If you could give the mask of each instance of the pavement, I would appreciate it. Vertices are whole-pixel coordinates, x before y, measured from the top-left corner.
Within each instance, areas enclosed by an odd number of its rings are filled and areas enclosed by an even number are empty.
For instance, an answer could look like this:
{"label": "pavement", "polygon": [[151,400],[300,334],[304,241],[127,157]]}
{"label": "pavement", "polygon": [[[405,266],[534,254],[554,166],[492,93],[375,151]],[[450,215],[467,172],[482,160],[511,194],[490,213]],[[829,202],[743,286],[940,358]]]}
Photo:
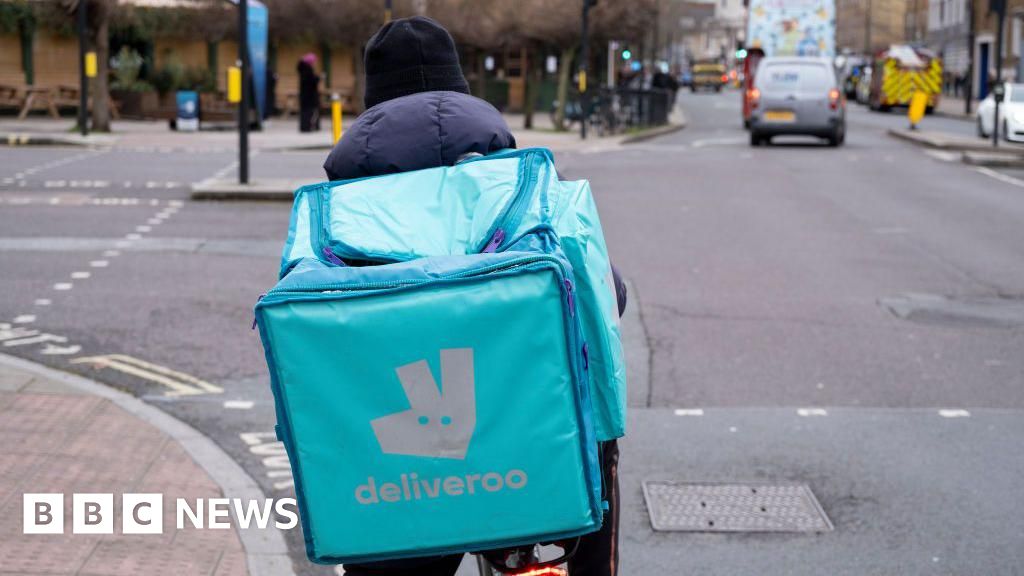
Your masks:
{"label": "pavement", "polygon": [[974,112],[976,111],[978,102],[975,99],[971,104],[971,114],[966,113],[965,103],[963,98],[944,95],[940,98],[939,103],[934,112],[940,115],[952,118],[974,120]]}
{"label": "pavement", "polygon": [[[11,146],[61,146],[147,150],[166,152],[181,151],[192,153],[220,153],[233,150],[237,143],[237,135],[230,131],[175,132],[170,130],[165,122],[149,121],[113,121],[111,134],[91,134],[84,137],[71,130],[70,120],[33,118],[26,120],[0,119],[0,144]],[[685,127],[686,120],[681,108],[671,114],[669,124],[639,131],[600,138],[581,139],[577,131],[556,131],[547,113],[536,113],[532,129],[523,129],[524,119],[521,114],[505,114],[506,121],[513,131],[519,147],[544,147],[556,152],[592,152],[613,150],[625,144],[641,141],[670,133]],[[192,200],[291,200],[293,190],[311,181],[308,177],[253,174],[248,184],[239,184],[236,164],[228,169],[192,184]],[[324,154],[332,148],[330,129],[309,133],[298,133],[293,122],[275,119],[267,122],[263,130],[250,134],[250,148],[255,155],[264,152],[299,153],[303,152]],[[355,118],[346,118],[344,123],[351,123]]]}
{"label": "pavement", "polygon": [[[239,485],[253,485],[250,479],[205,438],[183,424],[131,397],[108,389],[104,385],[0,354],[0,434],[4,447],[0,455],[0,504],[4,519],[0,524],[0,574],[105,575],[134,575],[143,572],[154,575],[207,574],[216,576],[287,575],[292,573],[279,535],[244,535],[245,547],[238,529],[201,531],[186,523],[186,529],[177,529],[174,500],[181,497],[194,504],[196,500],[244,495]],[[124,494],[163,494],[162,534],[126,535],[121,528],[120,502]],[[63,495],[64,530],[60,535],[24,534],[22,523],[23,493]],[[112,494],[118,511],[109,510],[112,534],[72,534],[73,494]],[[277,553],[263,542],[279,542]],[[189,451],[198,451],[200,463]]]}
{"label": "pavement", "polygon": [[[923,147],[888,135],[907,124],[901,113],[875,113],[851,104],[847,144],[835,150],[809,138],[779,138],[769,147],[751,148],[740,121],[738,93],[680,95],[689,125],[682,131],[611,149],[566,149],[554,155],[563,176],[591,180],[613,259],[631,286],[623,326],[629,370],[630,428],[622,447],[622,574],[1019,574],[1023,546],[1020,445],[1024,440],[1024,337],[1020,304],[1024,290],[1024,170],[963,164],[960,151]],[[213,133],[194,146],[0,147],[0,319],[21,333],[0,343],[6,353],[104,383],[207,437],[273,499],[294,494],[287,459],[273,434],[274,414],[259,338],[250,329],[256,296],[274,283],[289,212],[285,202],[191,202],[191,186],[215,175],[233,177],[234,149]],[[784,534],[656,532],[651,526],[642,496],[647,481],[807,483],[836,529],[823,533]],[[260,148],[252,159],[254,177],[318,181],[324,152]],[[306,561],[298,529],[283,535],[296,574],[324,576],[337,572]],[[973,122],[932,115],[922,121],[921,129],[971,138]]]}

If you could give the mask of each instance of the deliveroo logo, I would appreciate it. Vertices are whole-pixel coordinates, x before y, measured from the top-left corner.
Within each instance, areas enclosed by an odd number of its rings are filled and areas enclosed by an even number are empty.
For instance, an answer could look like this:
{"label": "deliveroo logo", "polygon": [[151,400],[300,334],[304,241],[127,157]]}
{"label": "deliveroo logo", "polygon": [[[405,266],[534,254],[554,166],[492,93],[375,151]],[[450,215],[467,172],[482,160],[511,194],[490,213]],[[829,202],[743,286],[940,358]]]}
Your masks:
{"label": "deliveroo logo", "polygon": [[396,371],[410,405],[410,409],[372,420],[371,424],[383,453],[464,460],[475,427],[476,415],[473,351],[470,347],[440,350],[442,385],[438,386],[425,359],[398,367]]}

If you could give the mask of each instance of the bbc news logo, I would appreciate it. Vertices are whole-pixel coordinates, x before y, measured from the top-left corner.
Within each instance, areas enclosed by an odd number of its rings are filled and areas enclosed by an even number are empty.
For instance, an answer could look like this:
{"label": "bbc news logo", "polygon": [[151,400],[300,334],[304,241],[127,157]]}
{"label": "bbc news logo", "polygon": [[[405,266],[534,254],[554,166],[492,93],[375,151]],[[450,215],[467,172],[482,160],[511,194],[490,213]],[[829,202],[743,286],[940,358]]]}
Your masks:
{"label": "bbc news logo", "polygon": [[[201,498],[191,501],[178,497],[175,501],[175,526],[179,531],[188,527],[199,529],[231,529],[234,525],[241,529],[257,528],[266,529],[272,521],[275,528],[283,530],[291,529],[298,525],[297,503],[293,498],[250,500],[222,498]],[[71,534],[113,534],[115,513],[114,495],[109,493],[76,493],[72,495],[71,520]],[[124,534],[162,534],[164,530],[163,493],[124,493],[120,500],[121,520],[120,532]],[[25,493],[23,497],[23,534],[64,534],[65,528],[64,493]]]}

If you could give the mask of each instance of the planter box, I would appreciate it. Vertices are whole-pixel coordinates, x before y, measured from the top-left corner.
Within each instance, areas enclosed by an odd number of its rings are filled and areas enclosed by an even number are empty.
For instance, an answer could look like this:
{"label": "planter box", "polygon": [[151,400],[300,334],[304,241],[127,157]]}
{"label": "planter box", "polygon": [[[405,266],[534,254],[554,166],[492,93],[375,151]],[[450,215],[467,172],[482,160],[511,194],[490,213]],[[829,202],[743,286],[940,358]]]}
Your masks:
{"label": "planter box", "polygon": [[135,119],[157,117],[160,105],[159,95],[154,91],[141,92],[137,91],[112,90],[111,95],[119,104],[119,110],[122,117],[127,118],[137,118]]}

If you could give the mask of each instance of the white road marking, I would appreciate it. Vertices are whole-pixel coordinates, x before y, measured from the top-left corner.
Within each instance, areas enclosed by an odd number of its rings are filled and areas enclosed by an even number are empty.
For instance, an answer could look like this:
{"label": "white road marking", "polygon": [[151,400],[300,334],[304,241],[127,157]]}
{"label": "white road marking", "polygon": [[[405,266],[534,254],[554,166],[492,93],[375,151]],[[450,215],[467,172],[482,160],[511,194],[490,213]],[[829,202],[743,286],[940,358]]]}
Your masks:
{"label": "white road marking", "polygon": [[89,262],[90,266],[96,268],[100,268],[107,267],[109,263],[107,260],[94,260]]}
{"label": "white road marking", "polygon": [[50,299],[42,298],[34,300],[34,304],[38,306],[48,306],[53,303]]}
{"label": "white road marking", "polygon": [[116,250],[108,250],[103,252],[103,256],[108,257],[116,257],[120,255],[120,252]]}
{"label": "white road marking", "polygon": [[147,220],[147,223],[152,226],[153,225],[158,225],[161,223],[161,219],[159,218],[154,217]]}
{"label": "white road marking", "polygon": [[802,417],[823,416],[828,416],[827,410],[820,408],[800,408],[797,410],[797,414]]}
{"label": "white road marking", "polygon": [[253,401],[234,400],[230,400],[223,403],[223,407],[227,409],[234,409],[247,410],[251,409],[254,405]]}
{"label": "white road marking", "polygon": [[210,383],[185,373],[129,356],[120,354],[76,358],[70,361],[75,364],[88,363],[98,368],[109,368],[166,386],[171,389],[164,396],[176,396],[195,395],[211,393],[223,393],[223,389]]}
{"label": "white road marking", "polygon": [[91,273],[86,271],[75,271],[77,272],[72,272],[71,277],[73,279],[88,279],[91,275]]}
{"label": "white road marking", "polygon": [[131,245],[131,242],[126,240],[121,240],[116,242],[115,241],[115,246],[119,248],[123,248],[127,247]]}
{"label": "white road marking", "polygon": [[1019,179],[996,171],[986,167],[976,167],[975,170],[982,174],[1011,185],[1018,187],[1024,188],[1024,180]]}
{"label": "white road marking", "polygon": [[738,428],[734,426],[733,426],[729,428],[729,432],[734,433],[738,431]]}
{"label": "white road marking", "polygon": [[703,416],[705,412],[701,409],[676,409],[674,412],[676,416]]}
{"label": "white road marking", "polygon": [[140,225],[136,227],[136,231],[142,233],[150,232],[151,231],[151,227],[147,225]]}
{"label": "white road marking", "polygon": [[251,453],[261,458],[262,463],[268,470],[266,474],[267,478],[283,478],[283,480],[275,481],[273,485],[275,489],[287,489],[295,486],[287,454],[282,442],[278,441],[275,432],[249,432],[239,434],[242,441],[248,446]]}
{"label": "white road marking", "polygon": [[965,418],[970,417],[969,411],[964,409],[940,409],[938,412],[939,416],[946,418]]}
{"label": "white road marking", "polygon": [[64,291],[71,290],[73,287],[73,283],[57,283],[53,285],[53,290]]}
{"label": "white road marking", "polygon": [[125,235],[126,240],[137,240],[141,239],[141,235],[137,233],[130,233]]}
{"label": "white road marking", "polygon": [[13,319],[13,322],[21,324],[34,322],[36,319],[36,315],[24,314],[18,316]]}
{"label": "white road marking", "polygon": [[819,390],[820,390],[824,389],[825,385],[823,384],[825,383],[819,382],[816,384],[816,388]]}
{"label": "white road marking", "polygon": [[937,150],[924,150],[924,153],[928,156],[943,162],[959,162],[962,157],[962,152],[956,152]]}

